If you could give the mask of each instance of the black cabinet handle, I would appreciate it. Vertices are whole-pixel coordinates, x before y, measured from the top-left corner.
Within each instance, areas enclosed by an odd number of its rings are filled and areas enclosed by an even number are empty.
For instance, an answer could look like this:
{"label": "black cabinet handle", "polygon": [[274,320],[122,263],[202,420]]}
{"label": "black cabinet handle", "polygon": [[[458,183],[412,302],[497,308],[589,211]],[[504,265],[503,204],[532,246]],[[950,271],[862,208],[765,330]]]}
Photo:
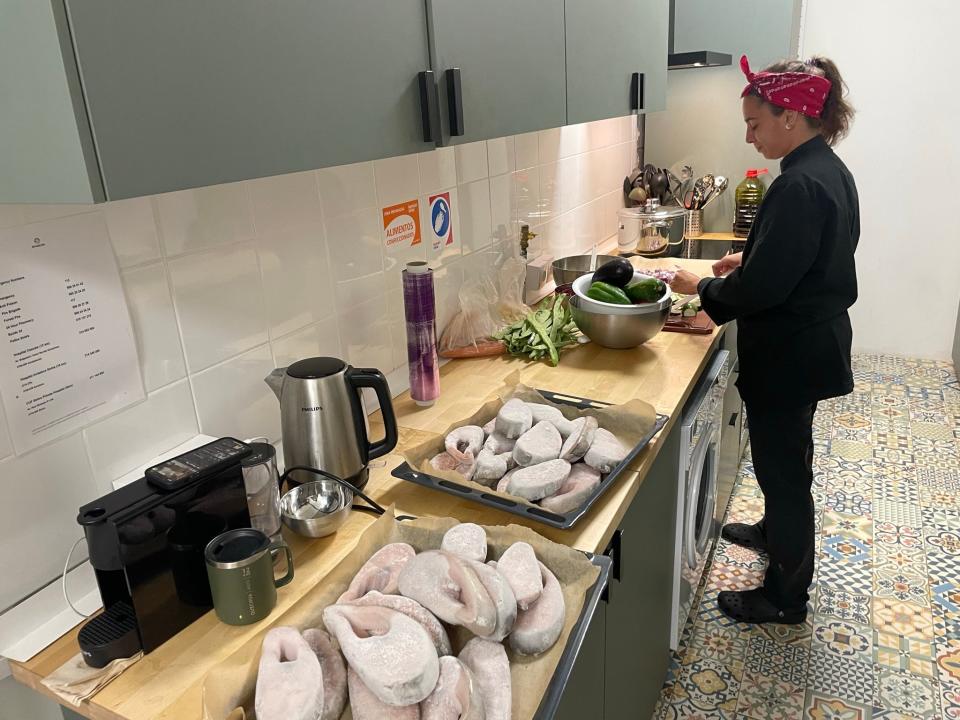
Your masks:
{"label": "black cabinet handle", "polygon": [[446,69],[445,74],[448,102],[450,136],[460,136],[464,135],[464,124],[461,79],[461,73],[460,68]]}
{"label": "black cabinet handle", "polygon": [[642,110],[644,106],[644,73],[633,73],[631,78],[630,93],[630,106],[631,110],[638,111]]}
{"label": "black cabinet handle", "polygon": [[433,71],[421,71],[418,75],[418,80],[420,95],[420,104],[424,143],[436,143],[439,135],[436,131],[435,119],[439,116],[437,89]]}
{"label": "black cabinet handle", "polygon": [[732,413],[729,421],[728,425],[732,427],[736,425],[736,420],[739,414],[739,413],[734,412],[736,413]]}
{"label": "black cabinet handle", "polygon": [[622,576],[621,570],[622,544],[623,529],[617,529],[614,533],[607,549],[604,554],[612,558],[611,578],[621,582]]}

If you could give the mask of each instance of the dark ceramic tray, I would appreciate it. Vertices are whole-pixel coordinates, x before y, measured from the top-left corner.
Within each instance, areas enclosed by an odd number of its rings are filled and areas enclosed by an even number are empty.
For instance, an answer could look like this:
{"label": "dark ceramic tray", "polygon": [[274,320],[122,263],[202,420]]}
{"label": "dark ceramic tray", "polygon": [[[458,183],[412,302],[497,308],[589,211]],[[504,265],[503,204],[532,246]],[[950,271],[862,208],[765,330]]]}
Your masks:
{"label": "dark ceramic tray", "polygon": [[556,670],[536,712],[533,720],[549,720],[554,718],[562,700],[563,694],[572,674],[576,660],[582,647],[599,603],[603,601],[604,593],[609,583],[613,561],[609,556],[585,553],[592,563],[600,569],[600,573],[595,583],[588,592],[581,613],[568,638]]}
{"label": "dark ceramic tray", "polygon": [[[392,471],[393,476],[433,489],[442,491],[474,502],[537,521],[556,528],[567,529],[575,525],[589,510],[593,505],[614,483],[619,476],[626,470],[666,423],[668,416],[658,414],[655,425],[614,469],[604,477],[594,491],[581,506],[563,514],[551,512],[538,506],[512,500],[468,486],[427,474],[413,468],[405,461]],[[556,404],[569,405],[580,409],[603,408],[611,404],[542,390],[537,390],[544,398]]]}

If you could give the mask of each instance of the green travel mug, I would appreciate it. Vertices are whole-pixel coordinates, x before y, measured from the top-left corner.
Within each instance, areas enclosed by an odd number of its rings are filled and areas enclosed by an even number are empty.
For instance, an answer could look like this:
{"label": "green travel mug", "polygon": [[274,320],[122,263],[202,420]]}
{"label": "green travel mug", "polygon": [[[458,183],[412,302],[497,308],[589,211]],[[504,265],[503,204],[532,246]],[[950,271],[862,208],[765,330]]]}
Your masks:
{"label": "green travel mug", "polygon": [[[269,537],[259,530],[251,528],[241,528],[222,533],[208,543],[205,550],[205,562],[215,610],[218,617],[222,622],[233,625],[245,625],[260,621],[268,615],[276,605],[278,588],[288,584],[294,577],[292,554],[288,546],[281,540],[272,543]],[[273,558],[282,549],[286,553],[287,574],[277,580],[274,576]]]}

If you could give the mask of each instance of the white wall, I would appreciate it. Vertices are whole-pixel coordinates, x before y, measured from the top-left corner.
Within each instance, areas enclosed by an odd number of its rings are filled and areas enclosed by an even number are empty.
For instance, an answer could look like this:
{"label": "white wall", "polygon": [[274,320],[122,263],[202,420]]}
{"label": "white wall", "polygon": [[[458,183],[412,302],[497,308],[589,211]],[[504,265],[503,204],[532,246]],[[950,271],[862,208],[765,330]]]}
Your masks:
{"label": "white wall", "polygon": [[801,56],[822,54],[834,59],[846,80],[859,114],[850,137],[837,148],[857,179],[861,203],[862,231],[857,259],[861,298],[851,311],[857,348],[939,359],[950,358],[960,287],[960,227],[950,179],[960,165],[960,145],[957,133],[960,104],[956,74],[956,28],[960,26],[960,5],[950,0],[926,0],[909,6],[889,0],[807,0]]}

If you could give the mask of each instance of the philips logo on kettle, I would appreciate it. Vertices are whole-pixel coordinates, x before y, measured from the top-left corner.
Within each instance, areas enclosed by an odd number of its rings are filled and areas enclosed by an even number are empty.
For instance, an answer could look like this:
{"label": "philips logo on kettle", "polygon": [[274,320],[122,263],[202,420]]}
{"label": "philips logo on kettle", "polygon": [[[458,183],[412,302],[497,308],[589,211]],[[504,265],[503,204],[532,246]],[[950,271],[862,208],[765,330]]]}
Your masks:
{"label": "philips logo on kettle", "polygon": [[301,407],[301,411],[304,412],[315,412],[320,411],[322,410],[322,406],[317,405],[319,406],[307,407]]}

